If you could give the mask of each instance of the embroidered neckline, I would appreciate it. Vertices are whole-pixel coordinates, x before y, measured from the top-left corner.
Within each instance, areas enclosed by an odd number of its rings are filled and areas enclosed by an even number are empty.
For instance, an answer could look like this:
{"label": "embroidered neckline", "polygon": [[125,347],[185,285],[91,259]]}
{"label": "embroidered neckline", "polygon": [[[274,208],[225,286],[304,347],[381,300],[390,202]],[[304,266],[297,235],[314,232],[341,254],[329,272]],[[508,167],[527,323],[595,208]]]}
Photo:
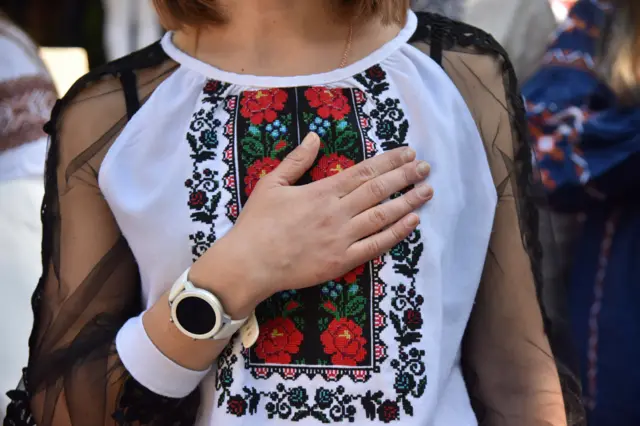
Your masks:
{"label": "embroidered neckline", "polygon": [[166,33],[161,42],[162,48],[169,57],[183,66],[207,77],[218,81],[247,87],[268,88],[275,88],[309,86],[321,86],[341,81],[360,74],[375,65],[383,62],[398,49],[407,44],[416,31],[418,21],[414,12],[408,11],[406,24],[396,37],[382,46],[366,57],[352,64],[345,67],[322,73],[294,76],[259,76],[247,74],[241,74],[225,71],[197,59],[178,48],[173,42],[173,32]]}

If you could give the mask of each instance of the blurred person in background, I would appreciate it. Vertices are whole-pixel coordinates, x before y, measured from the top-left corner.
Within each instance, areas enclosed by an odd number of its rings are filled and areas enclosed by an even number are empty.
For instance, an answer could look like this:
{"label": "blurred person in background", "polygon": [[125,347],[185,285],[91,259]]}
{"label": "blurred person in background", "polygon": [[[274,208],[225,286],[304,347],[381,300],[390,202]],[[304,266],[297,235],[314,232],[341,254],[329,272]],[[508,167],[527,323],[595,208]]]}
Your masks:
{"label": "blurred person in background", "polygon": [[41,223],[40,212],[44,190],[44,167],[46,152],[46,135],[42,129],[49,116],[56,97],[54,85],[31,40],[0,11],[0,289],[2,293],[0,313],[0,401],[0,418],[4,417],[4,409],[7,403],[5,393],[19,382],[28,353],[27,343],[33,321],[33,316],[30,301],[41,271]]}
{"label": "blurred person in background", "polygon": [[488,32],[505,48],[514,66],[520,83],[526,81],[538,68],[550,39],[557,25],[548,0],[465,0],[463,20]]}
{"label": "blurred person in background", "polygon": [[543,67],[524,87],[537,164],[541,172],[542,183],[549,196],[550,207],[559,212],[580,214],[581,222],[575,245],[568,256],[572,257],[567,300],[573,334],[580,356],[585,399],[590,426],[637,426],[640,422],[640,405],[636,402],[640,391],[640,370],[636,367],[640,354],[640,209],[640,3],[634,0],[619,0],[608,2],[581,0],[575,4],[546,53]]}
{"label": "blurred person in background", "polygon": [[516,70],[517,75],[520,81],[524,81],[535,72],[541,61],[551,36],[556,28],[556,22],[548,0],[514,0],[506,2],[502,0],[412,0],[412,10],[436,13],[452,19],[463,21],[480,28],[489,33],[505,48]]}
{"label": "blurred person in background", "polygon": [[576,2],[576,0],[549,0],[551,4],[553,12],[556,17],[557,21],[560,22],[564,21],[567,17],[570,10]]}
{"label": "blurred person in background", "polygon": [[157,15],[150,0],[102,0],[105,14],[104,35],[107,59],[113,60],[149,45],[160,38],[161,30]]}

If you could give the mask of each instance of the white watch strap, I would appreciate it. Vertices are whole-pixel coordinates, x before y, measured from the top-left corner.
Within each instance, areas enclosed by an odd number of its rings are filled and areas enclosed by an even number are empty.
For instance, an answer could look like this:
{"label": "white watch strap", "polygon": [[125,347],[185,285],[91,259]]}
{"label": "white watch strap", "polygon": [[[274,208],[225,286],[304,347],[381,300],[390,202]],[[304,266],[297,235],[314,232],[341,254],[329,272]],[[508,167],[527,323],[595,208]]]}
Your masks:
{"label": "white watch strap", "polygon": [[182,275],[177,279],[171,288],[168,299],[169,303],[171,303],[176,299],[178,295],[184,291],[187,285],[188,281],[188,276],[190,271],[190,267],[184,271]]}
{"label": "white watch strap", "polygon": [[225,318],[225,322],[221,329],[211,338],[217,340],[223,340],[232,337],[247,321],[250,318],[248,317],[241,320],[232,320],[228,316]]}

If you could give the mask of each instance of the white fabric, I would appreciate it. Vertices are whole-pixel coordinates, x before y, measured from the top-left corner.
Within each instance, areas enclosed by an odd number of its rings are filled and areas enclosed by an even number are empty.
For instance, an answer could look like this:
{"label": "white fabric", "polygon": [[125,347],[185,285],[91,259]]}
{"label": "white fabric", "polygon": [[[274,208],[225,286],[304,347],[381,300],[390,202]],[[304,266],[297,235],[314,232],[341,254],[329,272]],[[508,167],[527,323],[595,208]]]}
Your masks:
{"label": "white fabric", "polygon": [[[181,398],[187,395],[195,389],[209,371],[194,371],[186,369],[167,358],[158,350],[145,332],[141,316],[130,319],[117,334],[116,347],[126,369],[149,389],[158,394],[174,398]],[[143,362],[128,362],[132,360],[138,360],[141,356],[145,356]]]}
{"label": "white fabric", "polygon": [[493,35],[496,40],[505,48],[515,68],[519,81],[523,82],[536,71],[545,52],[551,36],[556,28],[556,19],[548,0],[467,0],[464,10],[464,21],[476,26]]}
{"label": "white fabric", "polygon": [[110,61],[124,56],[134,51],[142,48],[156,41],[161,36],[161,28],[155,11],[150,0],[103,0],[105,12],[105,36],[107,56]]}
{"label": "white fabric", "polygon": [[[0,58],[0,82],[7,82],[21,78],[32,76],[43,76],[49,78],[46,70],[37,55],[37,49],[24,33],[6,21],[0,20]],[[46,138],[42,137],[30,143],[0,153],[0,182],[9,180],[42,176],[44,172],[44,168],[46,152]],[[0,124],[11,119],[5,117],[12,112],[0,110]],[[49,115],[48,111],[42,113]]]}
{"label": "white fabric", "polygon": [[33,315],[30,302],[32,294],[36,286],[41,273],[41,260],[40,256],[41,234],[40,208],[44,191],[42,177],[0,182],[0,287],[3,295],[0,299],[0,339],[2,346],[0,353],[0,419],[4,417],[4,411],[8,403],[5,393],[17,387],[21,377],[21,371],[26,365],[28,357],[28,341],[33,323]]}
{"label": "white fabric", "polygon": [[[459,361],[460,344],[478,287],[490,237],[497,196],[480,136],[464,100],[441,68],[421,52],[406,43],[416,28],[416,17],[411,13],[406,27],[397,38],[368,57],[344,69],[316,75],[292,77],[255,77],[224,72],[181,53],[172,43],[170,33],[162,40],[165,51],[182,66],[160,86],[120,134],[105,158],[99,174],[99,184],[135,256],[140,269],[143,299],[148,309],[193,261],[191,236],[202,230],[221,238],[232,226],[233,206],[233,185],[242,181],[236,170],[243,157],[237,152],[239,116],[233,121],[230,114],[238,112],[238,95],[249,89],[300,86],[353,89],[370,93],[356,76],[378,63],[385,72],[388,87],[378,104],[373,95],[366,95],[360,117],[360,127],[379,121],[363,119],[396,99],[409,122],[406,143],[433,166],[430,181],[437,193],[433,201],[420,210],[423,254],[415,254],[419,271],[415,278],[416,291],[424,298],[419,342],[405,347],[404,352],[424,350],[425,375],[415,374],[416,380],[426,378],[426,390],[420,398],[409,397],[411,414],[399,407],[402,424],[420,426],[477,426],[462,376]],[[356,379],[366,372],[355,367],[282,364],[254,365],[252,360],[246,365],[239,341],[219,360],[218,372],[230,367],[234,383],[216,387],[215,369],[201,383],[202,405],[197,426],[264,424],[318,425],[317,412],[292,420],[294,415],[269,419],[266,407],[277,393],[287,405],[291,400],[277,389],[306,391],[309,407],[322,389],[335,394],[356,395],[353,425],[383,424],[382,411],[373,411],[375,420],[368,420],[360,402],[367,392],[384,394],[378,403],[394,401],[397,370],[392,366],[401,356],[392,317],[403,314],[392,306],[391,293],[410,280],[396,272],[390,254],[385,259],[372,293],[380,297],[381,316],[368,312],[374,330],[379,333],[375,345],[385,344],[387,357],[366,381]],[[118,350],[124,364],[140,383],[166,396],[185,395],[196,386],[196,372],[181,371],[166,361],[163,367],[158,349],[142,337],[143,327],[140,321],[130,322],[118,335]],[[209,196],[219,194],[215,220],[206,227],[192,219],[188,203],[194,170],[212,170],[217,183],[206,186]],[[213,124],[210,140],[216,140],[214,157],[202,161],[196,169],[191,135],[202,135]],[[213,80],[228,82],[221,104],[208,103],[202,89]],[[379,134],[385,129],[372,127],[363,137],[374,142],[378,153],[382,152]],[[244,413],[230,413],[230,409],[243,407],[241,400],[227,406],[231,396],[237,396],[249,406]],[[247,389],[262,395],[254,408]],[[290,378],[306,368],[321,373]],[[331,375],[342,375],[338,381],[330,381]],[[253,378],[271,372],[271,378]],[[191,123],[201,116],[205,121]],[[311,306],[310,314],[319,309]]]}
{"label": "white fabric", "polygon": [[0,181],[10,181],[14,179],[20,179],[32,177],[42,177],[44,172],[45,161],[47,149],[47,138],[43,137],[33,142],[28,143],[18,147],[10,149],[0,154]]}

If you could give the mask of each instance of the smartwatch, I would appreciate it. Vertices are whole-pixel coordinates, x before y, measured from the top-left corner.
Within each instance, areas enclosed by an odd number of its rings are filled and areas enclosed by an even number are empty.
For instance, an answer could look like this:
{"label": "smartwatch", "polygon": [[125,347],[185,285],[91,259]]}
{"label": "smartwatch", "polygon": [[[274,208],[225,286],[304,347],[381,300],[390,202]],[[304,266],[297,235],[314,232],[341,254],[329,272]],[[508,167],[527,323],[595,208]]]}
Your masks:
{"label": "smartwatch", "polygon": [[169,294],[169,300],[171,320],[182,333],[195,340],[221,340],[230,338],[246,323],[249,317],[238,320],[234,320],[226,314],[220,301],[214,294],[207,290],[196,287],[188,278],[191,269],[187,269],[173,285]]}

